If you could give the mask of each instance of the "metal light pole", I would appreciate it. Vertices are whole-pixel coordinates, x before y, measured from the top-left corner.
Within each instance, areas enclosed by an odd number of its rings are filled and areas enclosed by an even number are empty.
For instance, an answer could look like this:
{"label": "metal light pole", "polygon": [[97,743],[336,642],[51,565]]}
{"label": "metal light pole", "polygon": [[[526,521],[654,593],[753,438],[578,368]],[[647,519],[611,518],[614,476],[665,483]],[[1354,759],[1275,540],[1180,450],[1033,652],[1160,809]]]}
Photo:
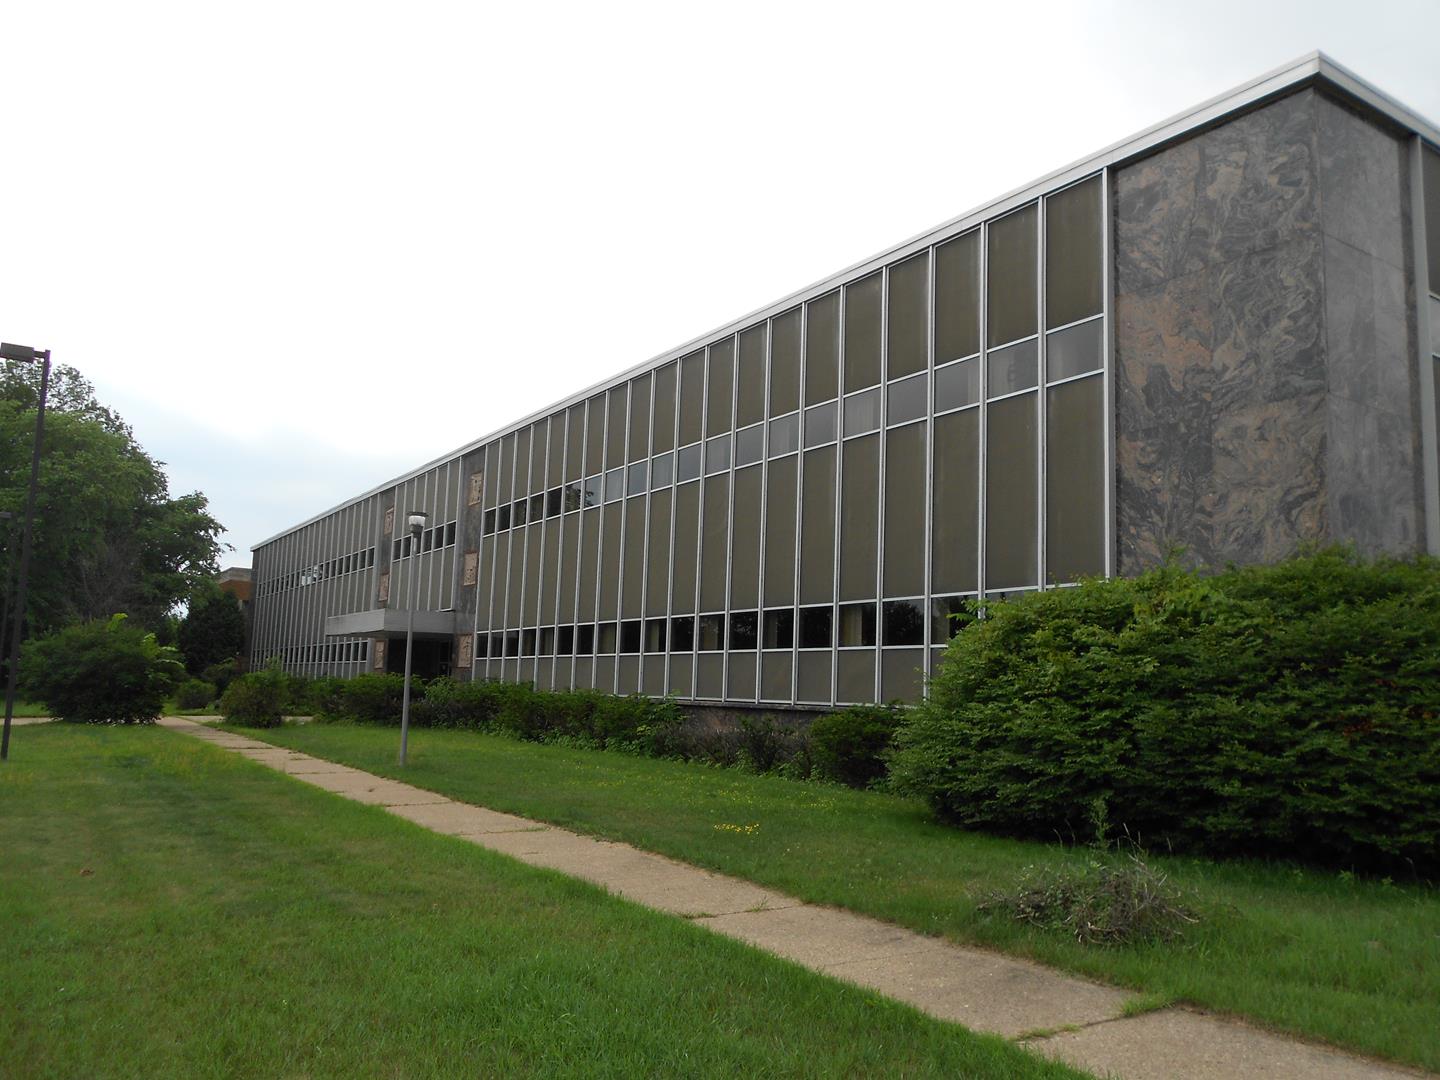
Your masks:
{"label": "metal light pole", "polygon": [[403,767],[406,763],[407,751],[414,635],[414,617],[417,600],[417,570],[420,551],[420,538],[428,517],[427,512],[413,511],[408,516],[411,539],[410,558],[411,562],[405,662],[402,707],[399,765]]}
{"label": "metal light pole", "polygon": [[42,367],[29,485],[22,529],[21,551],[8,654],[8,666],[3,731],[0,737],[0,761],[7,760],[16,688],[20,638],[24,622],[32,539],[32,527],[37,494],[45,409],[51,365],[51,351],[4,343],[0,347],[0,359],[31,363],[39,361]]}

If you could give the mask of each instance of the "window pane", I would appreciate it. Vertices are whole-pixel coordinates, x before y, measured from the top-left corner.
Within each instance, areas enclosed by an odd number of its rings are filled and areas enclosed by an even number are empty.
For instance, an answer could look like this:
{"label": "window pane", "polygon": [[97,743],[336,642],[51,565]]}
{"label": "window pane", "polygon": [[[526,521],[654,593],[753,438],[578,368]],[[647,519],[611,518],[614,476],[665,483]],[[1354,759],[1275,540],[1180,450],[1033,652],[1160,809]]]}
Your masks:
{"label": "window pane", "polygon": [[695,638],[695,621],[694,616],[683,616],[670,619],[670,652],[690,652],[694,650]]}
{"label": "window pane", "polygon": [[603,510],[592,510],[581,515],[581,553],[577,619],[587,621],[594,620],[596,608],[596,587],[598,567],[599,534]]}
{"label": "window pane", "polygon": [[832,655],[829,651],[821,653],[801,653],[798,659],[796,674],[796,692],[797,700],[810,703],[830,703],[832,699],[831,690],[831,669]]}
{"label": "window pane", "polygon": [[833,292],[806,304],[805,375],[805,405],[811,405],[830,400],[838,396],[839,301],[839,294]]}
{"label": "window pane", "polygon": [[623,497],[624,491],[624,468],[616,468],[606,473],[604,479],[604,501],[608,503],[613,502]]}
{"label": "window pane", "polygon": [[556,654],[562,656],[569,656],[574,654],[575,648],[575,627],[571,625],[564,625],[557,628]]}
{"label": "window pane", "polygon": [[1103,379],[1096,377],[1061,385],[1047,391],[1047,483],[1046,487],[1047,575],[1051,583],[1070,582],[1088,575],[1104,573],[1104,478]]}
{"label": "window pane", "polygon": [[1103,339],[1104,319],[1095,320],[1049,334],[1046,341],[1046,368],[1048,381],[1055,381],[1101,369],[1103,362]]}
{"label": "window pane", "polygon": [[648,461],[638,461],[628,467],[627,493],[631,496],[644,493],[648,488]]}
{"label": "window pane", "polygon": [[935,364],[971,355],[979,351],[979,230],[974,230],[936,248]]}
{"label": "window pane", "polygon": [[789,652],[763,655],[761,663],[761,700],[777,702],[787,702],[791,700],[792,659]]}
{"label": "window pane", "polygon": [[760,423],[738,431],[735,436],[735,464],[738,469],[762,460],[764,445],[764,424]]}
{"label": "window pane", "polygon": [[978,443],[979,409],[936,418],[933,451],[932,592],[966,591],[977,589],[979,465]]}
{"label": "window pane", "polygon": [[583,482],[583,506],[588,507],[599,506],[603,501],[603,478],[599,476],[590,476]]}
{"label": "window pane", "polygon": [[656,371],[654,383],[655,389],[652,454],[671,450],[674,446],[675,402],[676,390],[676,364],[670,364]]}
{"label": "window pane", "polygon": [[939,369],[935,373],[935,413],[939,413],[974,404],[979,401],[979,359],[971,359]]}
{"label": "window pane", "polygon": [[606,622],[599,625],[597,639],[597,652],[601,654],[615,654],[618,641],[617,624],[613,622]]}
{"label": "window pane", "polygon": [[731,438],[728,434],[710,438],[705,445],[705,470],[707,475],[711,475],[728,470],[730,463]]}
{"label": "window pane", "polygon": [[834,598],[834,568],[833,549],[835,538],[835,450],[833,446],[805,452],[803,467],[801,555],[801,600],[806,603],[829,602]]}
{"label": "window pane", "polygon": [[841,528],[840,599],[868,599],[876,596],[876,558],[878,519],[878,475],[879,436],[869,435],[843,443],[841,510],[845,527]]}
{"label": "window pane", "polygon": [[765,377],[766,323],[744,330],[739,336],[739,353],[737,375],[737,427],[761,421],[764,415]]}
{"label": "window pane", "polygon": [[990,406],[987,429],[986,504],[986,591],[1036,585],[1037,499],[1036,393],[1014,397]]}
{"label": "window pane", "polygon": [[877,272],[845,287],[844,345],[845,392],[862,389],[880,382],[882,274]]}
{"label": "window pane", "polygon": [[620,386],[610,391],[607,396],[606,463],[607,467],[613,468],[623,463],[626,440],[626,426],[627,416],[626,387]]}
{"label": "window pane", "polygon": [[721,651],[724,646],[725,616],[721,614],[710,614],[700,616],[698,622],[698,647],[700,651]]}
{"label": "window pane", "polygon": [[651,495],[647,540],[647,576],[644,614],[654,616],[665,614],[667,608],[669,566],[670,568],[671,491],[663,490]]}
{"label": "window pane", "polygon": [[925,416],[927,408],[926,389],[926,380],[923,374],[890,385],[887,389],[887,425],[894,425],[907,422]]}
{"label": "window pane", "polygon": [[501,441],[501,448],[498,490],[498,501],[502,503],[509,503],[513,496],[513,475],[515,435],[511,434]]}
{"label": "window pane", "polygon": [[876,642],[876,629],[875,604],[843,604],[839,609],[839,647],[873,646]]}
{"label": "window pane", "polygon": [[875,652],[870,651],[840,653],[837,658],[838,667],[836,685],[837,701],[843,703],[866,703],[874,701]]}
{"label": "window pane", "polygon": [[891,379],[923,370],[927,365],[929,254],[927,250],[891,267],[889,271],[889,288],[887,377]]}
{"label": "window pane", "polygon": [[924,678],[923,674],[924,650],[918,649],[886,650],[881,654],[881,700],[913,703],[922,700],[924,689]]}
{"label": "window pane", "polygon": [[752,651],[740,653],[732,652],[729,659],[727,697],[733,700],[751,701],[755,699],[755,687],[757,654]]}
{"label": "window pane", "polygon": [[704,350],[683,357],[680,362],[681,387],[680,392],[679,443],[683,445],[700,440],[702,436],[702,419],[704,364]]}
{"label": "window pane", "polygon": [[925,620],[919,600],[900,600],[898,601],[886,601],[883,605],[884,624],[882,644],[888,646],[900,646],[923,645],[925,636]]}
{"label": "window pane", "polygon": [[797,308],[773,318],[771,326],[770,398],[768,415],[775,416],[794,411],[799,407],[799,394],[801,309]]}
{"label": "window pane", "polygon": [[923,593],[925,586],[926,424],[920,423],[890,430],[886,435],[886,482],[885,501],[884,594],[901,596]]}
{"label": "window pane", "polygon": [[1036,386],[1038,379],[1038,348],[1036,338],[986,354],[989,399]]}
{"label": "window pane", "polygon": [[530,429],[526,428],[515,434],[515,454],[514,487],[513,496],[517,498],[529,496],[530,444]]}
{"label": "window pane", "polygon": [[640,378],[631,381],[631,418],[629,418],[629,435],[628,458],[630,462],[649,457],[649,374],[642,374]]}
{"label": "window pane", "polygon": [[560,618],[567,619],[572,618],[576,589],[576,566],[580,519],[578,515],[571,515],[564,518],[561,530],[561,543],[559,559]]}
{"label": "window pane", "polygon": [[987,345],[995,347],[1034,333],[1036,329],[1037,281],[1036,267],[1037,207],[1033,204],[993,222],[989,228],[989,268],[987,291],[989,320]]}
{"label": "window pane", "polygon": [[[528,499],[520,499],[511,504],[511,516],[512,526],[517,528],[526,524],[528,519]],[[409,537],[404,537],[405,549],[408,554]]]}
{"label": "window pane", "polygon": [[599,618],[615,618],[618,614],[618,594],[622,549],[621,545],[622,505],[608,504],[602,510],[601,563],[599,573]]}
{"label": "window pane", "polygon": [[730,431],[732,427],[732,405],[733,383],[734,338],[727,338],[709,347],[709,375],[706,432],[709,436]]}
{"label": "window pane", "polygon": [[1046,208],[1046,327],[1062,326],[1102,311],[1101,195],[1098,175],[1048,198]]}
{"label": "window pane", "polygon": [[736,611],[730,615],[730,648],[748,650],[757,648],[758,642],[758,616],[756,611]]}
{"label": "window pane", "polygon": [[796,486],[797,458],[791,457],[771,463],[768,474],[765,540],[762,553],[764,561],[764,602],[768,605],[792,603],[794,595],[794,582],[797,494]]}
{"label": "window pane", "polygon": [[595,652],[596,628],[593,624],[585,624],[576,627],[576,649],[577,655],[591,655]]}
{"label": "window pane", "polygon": [[776,610],[766,611],[764,615],[763,634],[763,649],[791,649],[794,643],[794,611],[788,608]]}
{"label": "window pane", "polygon": [[561,489],[557,487],[547,492],[545,496],[545,518],[558,516],[561,512],[562,504],[562,496]]}
{"label": "window pane", "polygon": [[649,653],[662,653],[666,651],[668,621],[664,619],[650,619],[645,622],[645,633],[644,652]]}
{"label": "window pane", "polygon": [[698,478],[701,474],[701,468],[702,446],[698,443],[683,448],[677,451],[676,466],[676,482],[681,483]]}
{"label": "window pane", "polygon": [[702,609],[721,610],[726,606],[726,569],[728,561],[727,543],[729,500],[729,477],[723,475],[707,479],[704,483],[704,493],[700,604]]}
{"label": "window pane", "polygon": [[551,627],[541,629],[538,650],[539,655],[544,656],[549,656],[554,654],[555,648],[555,629]]}
{"label": "window pane", "polygon": [[931,604],[931,642],[935,644],[943,644],[959,633],[975,619],[973,613],[966,608],[967,598],[956,596],[936,597]]}
{"label": "window pane", "polygon": [[762,469],[752,468],[735,474],[733,484],[734,491],[731,548],[731,608],[746,608],[758,606],[760,543],[760,514]]}
{"label": "window pane", "polygon": [[550,486],[558,485],[562,479],[562,461],[564,453],[564,414],[558,414],[549,418],[544,424],[549,430],[545,485]]}
{"label": "window pane", "polygon": [[836,403],[832,402],[807,409],[804,414],[805,432],[805,444],[807,448],[832,442],[836,440]]}
{"label": "window pane", "polygon": [[667,487],[672,483],[674,468],[674,455],[670,453],[664,453],[652,459],[650,482],[651,490]]}
{"label": "window pane", "polygon": [[769,426],[770,454],[772,458],[797,451],[798,445],[799,413],[793,413],[771,421]]}
{"label": "window pane", "polygon": [[799,613],[800,621],[799,634],[799,647],[803,649],[812,648],[830,649],[834,645],[833,630],[833,610],[830,605],[802,608]]}
{"label": "window pane", "polygon": [[880,412],[881,404],[880,387],[843,399],[844,419],[843,424],[845,437],[875,431],[880,425]]}
{"label": "window pane", "polygon": [[695,610],[696,576],[699,558],[698,531],[699,485],[691,484],[675,489],[675,533],[672,592],[672,613],[687,614]]}
{"label": "window pane", "polygon": [[587,404],[587,423],[585,439],[584,475],[591,475],[601,472],[603,468],[603,427],[605,418],[604,399],[602,394],[589,400]]}
{"label": "window pane", "polygon": [[1422,155],[1422,181],[1424,192],[1424,212],[1428,252],[1428,270],[1429,286],[1432,293],[1440,294],[1440,154],[1427,146]]}
{"label": "window pane", "polygon": [[624,653],[637,653],[641,651],[642,635],[642,623],[638,620],[628,620],[620,624],[620,651]]}
{"label": "window pane", "polygon": [[583,444],[584,402],[568,408],[566,415],[566,457],[563,480],[567,482],[573,482],[579,480],[583,474]]}

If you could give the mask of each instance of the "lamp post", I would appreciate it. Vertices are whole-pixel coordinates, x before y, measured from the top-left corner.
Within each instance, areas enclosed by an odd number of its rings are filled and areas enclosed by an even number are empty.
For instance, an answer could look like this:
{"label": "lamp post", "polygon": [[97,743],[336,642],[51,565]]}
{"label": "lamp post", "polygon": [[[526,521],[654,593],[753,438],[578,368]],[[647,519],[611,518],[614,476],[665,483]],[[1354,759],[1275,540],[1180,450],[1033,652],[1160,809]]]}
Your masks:
{"label": "lamp post", "polygon": [[34,512],[38,488],[38,479],[45,409],[51,365],[50,350],[36,350],[30,347],[3,343],[0,347],[0,359],[27,363],[40,362],[42,366],[28,493],[22,528],[21,550],[8,654],[8,666],[3,731],[0,737],[0,761],[7,760],[16,686],[20,637],[24,621]]}
{"label": "lamp post", "polygon": [[426,512],[412,511],[408,517],[411,538],[410,557],[411,564],[410,585],[408,591],[408,610],[401,725],[401,736],[399,756],[399,766],[406,765],[407,751],[414,635],[414,617],[417,600],[417,570],[421,535],[428,517]]}

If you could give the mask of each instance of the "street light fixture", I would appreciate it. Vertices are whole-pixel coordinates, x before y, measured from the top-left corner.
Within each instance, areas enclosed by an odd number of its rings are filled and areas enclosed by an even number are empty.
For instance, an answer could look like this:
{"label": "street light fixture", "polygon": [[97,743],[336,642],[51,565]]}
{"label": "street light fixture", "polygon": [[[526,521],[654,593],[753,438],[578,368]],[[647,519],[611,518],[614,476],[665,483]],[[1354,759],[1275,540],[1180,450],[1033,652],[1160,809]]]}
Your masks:
{"label": "street light fixture", "polygon": [[13,604],[13,623],[9,641],[7,681],[2,735],[0,735],[0,761],[7,760],[16,688],[20,637],[24,622],[34,512],[37,494],[44,417],[51,366],[51,350],[38,350],[25,346],[3,343],[0,347],[0,359],[28,363],[41,362],[42,368],[29,485],[22,529],[21,552],[15,598]]}
{"label": "street light fixture", "polygon": [[417,601],[417,570],[421,536],[429,515],[422,511],[411,511],[408,517],[411,539],[409,556],[411,563],[410,586],[408,590],[408,610],[400,743],[399,766],[406,765],[411,688],[414,632],[414,618]]}

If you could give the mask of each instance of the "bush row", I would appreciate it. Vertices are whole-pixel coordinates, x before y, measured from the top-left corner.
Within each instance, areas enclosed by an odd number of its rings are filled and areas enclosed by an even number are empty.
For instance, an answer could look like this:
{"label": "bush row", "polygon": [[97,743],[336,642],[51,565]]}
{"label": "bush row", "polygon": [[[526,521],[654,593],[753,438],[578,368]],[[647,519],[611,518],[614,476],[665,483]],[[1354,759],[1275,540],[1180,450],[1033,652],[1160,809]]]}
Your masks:
{"label": "bush row", "polygon": [[1080,837],[1123,828],[1149,846],[1217,854],[1267,856],[1378,870],[1440,871],[1440,563],[1431,559],[1361,561],[1343,550],[1327,550],[1271,566],[1233,570],[1210,577],[1168,566],[1133,579],[1099,580],[993,605],[953,640],[923,705],[902,729],[891,765],[894,786],[925,798],[942,818],[969,827],[1033,838]]}

